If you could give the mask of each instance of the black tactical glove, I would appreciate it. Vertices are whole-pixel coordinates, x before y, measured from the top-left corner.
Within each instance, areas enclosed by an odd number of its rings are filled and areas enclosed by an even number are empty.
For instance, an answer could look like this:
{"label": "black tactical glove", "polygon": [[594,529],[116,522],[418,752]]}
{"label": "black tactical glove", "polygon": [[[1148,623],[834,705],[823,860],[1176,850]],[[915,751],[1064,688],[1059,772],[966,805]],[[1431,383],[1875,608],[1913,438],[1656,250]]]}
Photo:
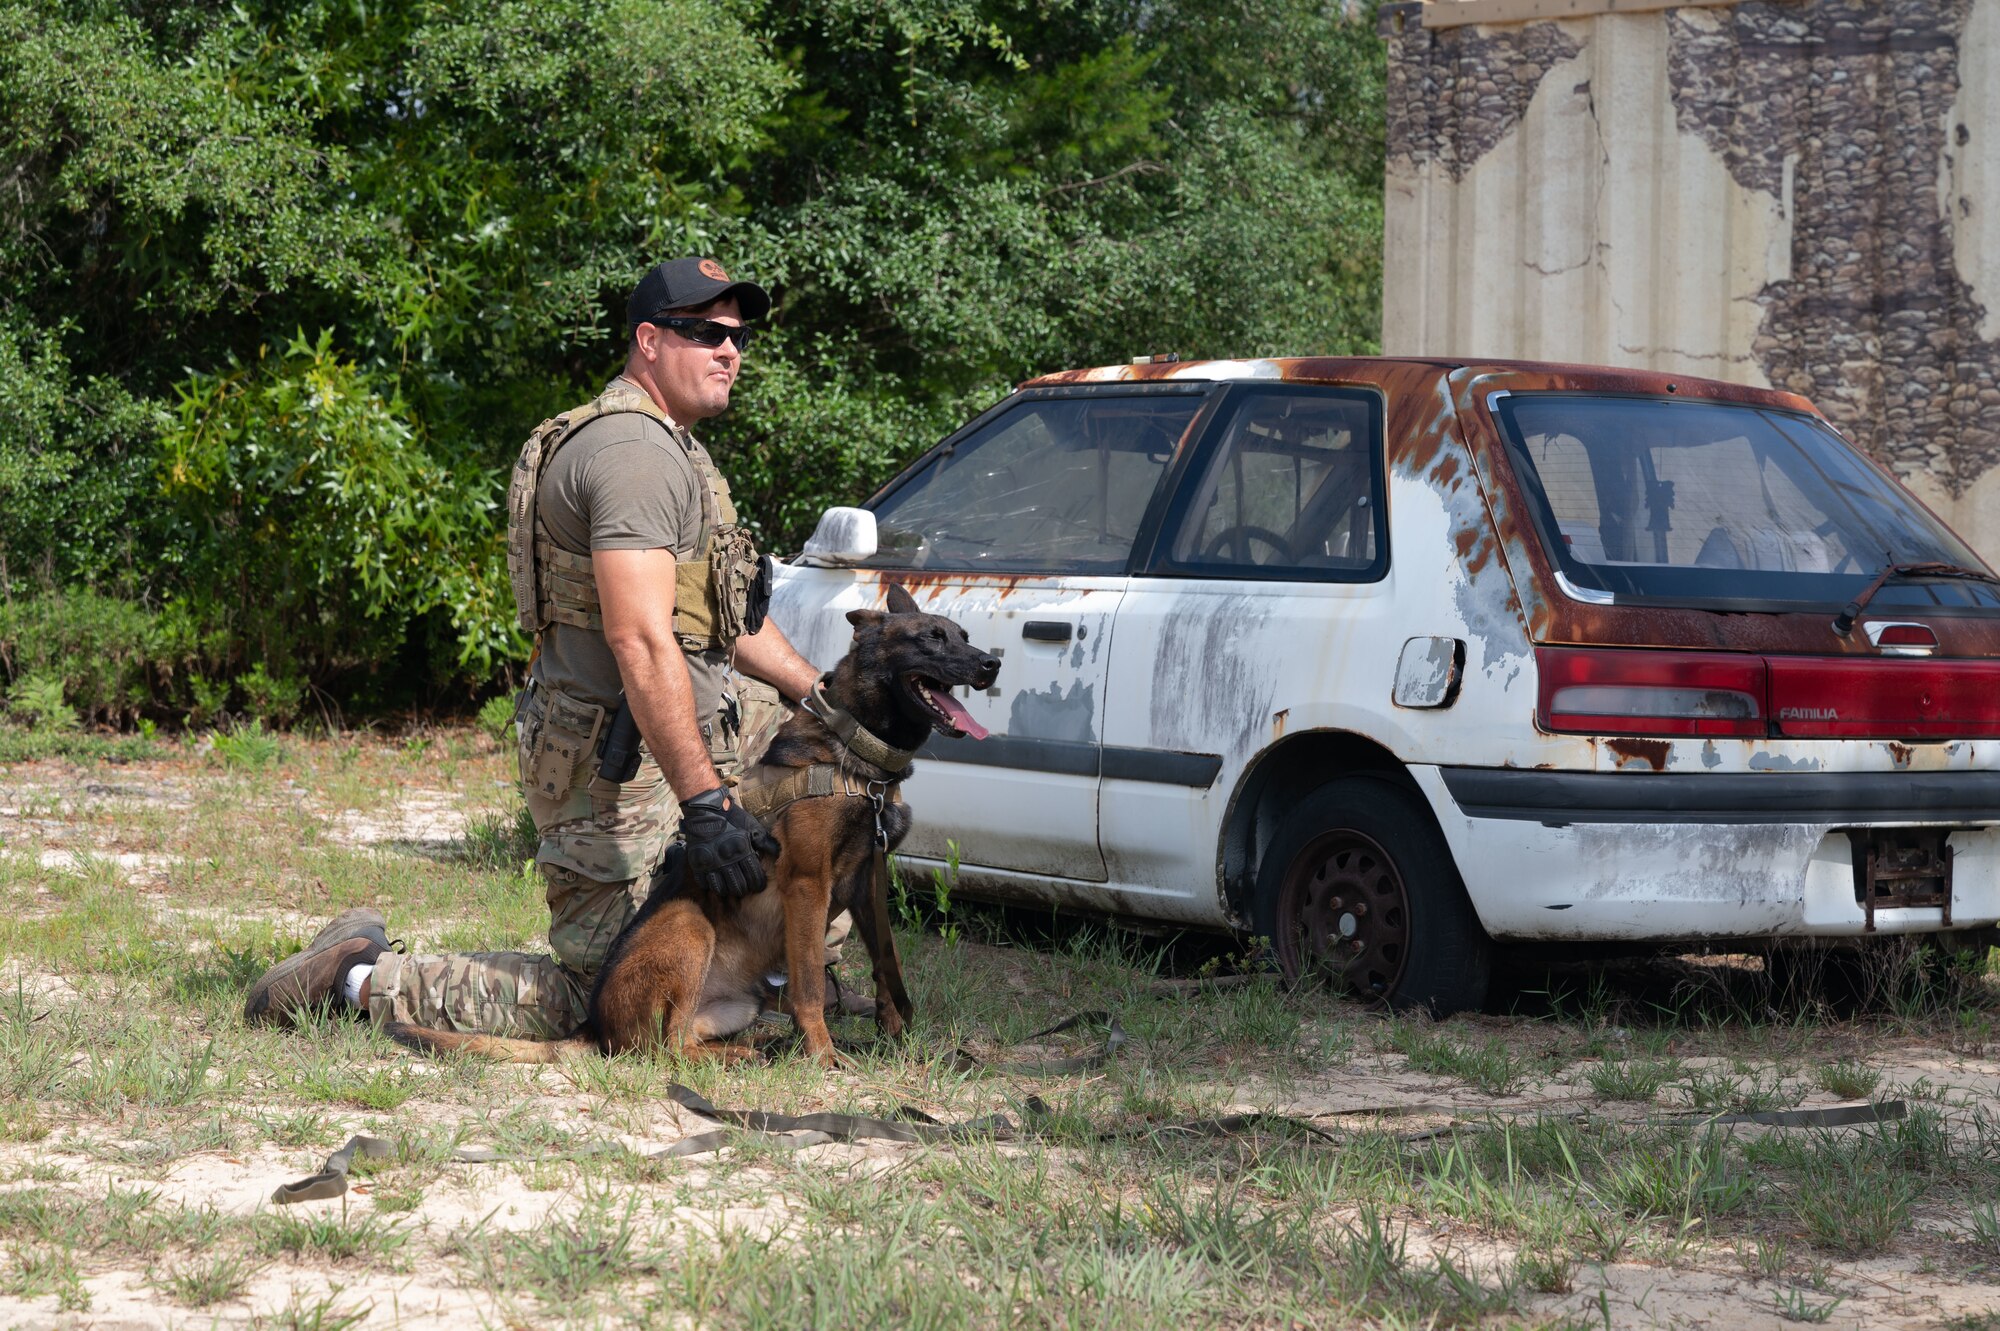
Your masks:
{"label": "black tactical glove", "polygon": [[726,787],[718,787],[681,803],[682,827],[687,849],[687,868],[697,886],[726,898],[740,898],[764,890],[767,880],[759,854],[777,854],[780,845],[755,816],[728,795]]}

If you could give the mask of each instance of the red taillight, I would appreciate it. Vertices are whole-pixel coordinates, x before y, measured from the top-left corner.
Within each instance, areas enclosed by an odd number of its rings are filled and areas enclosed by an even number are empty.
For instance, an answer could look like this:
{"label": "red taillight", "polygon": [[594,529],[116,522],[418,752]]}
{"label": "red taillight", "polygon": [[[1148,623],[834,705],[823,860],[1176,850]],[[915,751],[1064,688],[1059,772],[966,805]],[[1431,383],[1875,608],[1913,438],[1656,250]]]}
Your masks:
{"label": "red taillight", "polygon": [[1888,624],[1869,634],[1877,647],[1918,647],[1934,649],[1938,646],[1937,637],[1931,629],[1921,624]]}
{"label": "red taillight", "polygon": [[1767,667],[1762,657],[1725,653],[1575,648],[1536,648],[1542,726],[1553,732],[1616,735],[1700,736],[1764,736],[1766,732]]}
{"label": "red taillight", "polygon": [[1770,657],[1769,709],[1777,734],[1789,737],[1980,738],[2000,735],[2000,661]]}

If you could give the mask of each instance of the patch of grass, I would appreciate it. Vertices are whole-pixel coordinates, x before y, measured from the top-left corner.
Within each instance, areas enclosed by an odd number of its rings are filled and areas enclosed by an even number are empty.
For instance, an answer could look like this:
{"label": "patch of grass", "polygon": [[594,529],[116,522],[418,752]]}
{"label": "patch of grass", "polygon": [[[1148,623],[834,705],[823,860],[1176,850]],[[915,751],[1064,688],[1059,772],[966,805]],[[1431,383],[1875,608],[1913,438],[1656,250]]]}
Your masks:
{"label": "patch of grass", "polygon": [[254,1115],[254,1120],[262,1129],[266,1139],[275,1145],[286,1148],[327,1146],[338,1140],[340,1130],[324,1113],[313,1110]]}
{"label": "patch of grass", "polygon": [[519,805],[510,813],[484,813],[470,820],[464,833],[454,849],[456,858],[473,867],[492,870],[518,870],[525,862],[533,860],[539,848],[540,836],[530,812],[525,805]]}
{"label": "patch of grass", "polygon": [[1787,1288],[1777,1291],[1775,1297],[1776,1310],[1784,1321],[1818,1324],[1828,1321],[1834,1312],[1845,1300],[1844,1296],[1836,1296],[1825,1302],[1818,1302],[1806,1291],[1795,1288]]}
{"label": "patch of grass", "polygon": [[282,756],[284,745],[277,735],[266,731],[260,718],[231,732],[218,731],[213,737],[213,755],[225,768],[257,771],[269,766]]}
{"label": "patch of grass", "polygon": [[73,1251],[60,1247],[23,1245],[14,1249],[9,1266],[0,1271],[0,1292],[24,1299],[55,1297],[58,1311],[87,1311],[92,1304]]}
{"label": "patch of grass", "polygon": [[391,1184],[377,1182],[372,1185],[371,1199],[376,1211],[387,1214],[403,1213],[414,1210],[421,1205],[424,1198],[424,1187],[414,1182]]}
{"label": "patch of grass", "polygon": [[1845,1141],[1823,1132],[1793,1153],[1794,1180],[1786,1201],[1815,1246],[1850,1254],[1872,1253],[1887,1245],[1908,1224],[1914,1203],[1924,1190],[1920,1181],[1890,1167],[1882,1141],[1860,1133]]}
{"label": "patch of grass", "polygon": [[496,1285],[528,1292],[547,1308],[568,1308],[630,1277],[657,1269],[659,1262],[641,1249],[635,1221],[636,1200],[619,1210],[601,1202],[585,1205],[569,1219],[550,1221],[530,1231],[505,1234],[488,1251],[486,1278]]}
{"label": "patch of grass", "polygon": [[259,1266],[242,1254],[224,1253],[199,1255],[168,1269],[153,1279],[154,1286],[177,1302],[189,1307],[200,1308],[234,1300],[241,1296]]}
{"label": "patch of grass", "polygon": [[366,1073],[344,1066],[321,1064],[310,1070],[307,1077],[298,1087],[298,1093],[306,1099],[321,1103],[347,1105],[380,1112],[396,1109],[412,1097],[423,1081],[421,1074],[406,1068],[378,1068]]}
{"label": "patch of grass", "polygon": [[256,1250],[268,1256],[283,1254],[314,1258],[335,1263],[356,1262],[395,1266],[412,1233],[406,1226],[382,1220],[371,1214],[351,1215],[344,1203],[339,1213],[280,1210],[260,1214],[255,1223]]}
{"label": "patch of grass", "polygon": [[340,1291],[309,1299],[295,1287],[285,1307],[270,1315],[255,1319],[253,1325],[260,1331],[270,1328],[280,1331],[345,1331],[366,1321],[375,1309],[373,1304],[343,1308],[337,1304]]}
{"label": "patch of grass", "polygon": [[218,942],[212,954],[179,969],[173,977],[171,995],[180,1001],[195,1002],[222,996],[239,1003],[242,995],[266,969],[280,959],[255,946],[236,948]]}
{"label": "patch of grass", "polygon": [[21,1101],[0,1101],[0,1141],[30,1143],[47,1139],[54,1127],[35,1104]]}
{"label": "patch of grass", "polygon": [[1335,1242],[1332,1258],[1334,1284],[1364,1311],[1380,1320],[1415,1325],[1466,1325],[1511,1310],[1519,1298],[1513,1272],[1507,1273],[1498,1287],[1488,1287],[1441,1254],[1428,1267],[1411,1262],[1407,1253],[1407,1231],[1390,1232],[1380,1213],[1370,1206]]}
{"label": "patch of grass", "polygon": [[1273,976],[1258,976],[1247,984],[1219,992],[1217,1029],[1262,1048],[1290,1050],[1297,1045],[1302,1025],[1300,1012]]}
{"label": "patch of grass", "polygon": [[70,1194],[43,1188],[31,1188],[0,1192],[0,1235],[17,1244],[49,1244],[67,1251],[87,1247],[90,1225],[87,1209],[81,1199]]}
{"label": "patch of grass", "polygon": [[1531,1248],[1521,1252],[1516,1261],[1515,1273],[1520,1282],[1531,1290],[1546,1294],[1566,1294],[1572,1290],[1577,1261],[1562,1250],[1544,1251]]}
{"label": "patch of grass", "polygon": [[1689,1105],[1694,1110],[1728,1114],[1758,1113],[1796,1105],[1802,1097],[1796,1088],[1787,1088],[1780,1074],[1753,1070],[1745,1075],[1734,1075],[1715,1068],[1695,1070],[1687,1075],[1685,1082]]}
{"label": "patch of grass", "polygon": [[1218,1179],[1196,1186],[1185,1180],[1169,1179],[1155,1184],[1149,1193],[1145,1213],[1148,1226],[1159,1239],[1190,1251],[1207,1263],[1241,1274],[1256,1270],[1299,1270],[1311,1260],[1311,1234],[1302,1214],[1260,1206],[1239,1184]]}
{"label": "patch of grass", "polygon": [[1466,1082],[1489,1095],[1504,1096],[1517,1089],[1527,1069],[1529,1058],[1509,1048],[1506,1043],[1494,1037],[1477,1043],[1457,1040],[1444,1032],[1410,1019],[1390,1024],[1382,1038],[1387,1047],[1404,1055],[1411,1070],[1451,1077]]}
{"label": "patch of grass", "polygon": [[218,1059],[216,1041],[212,1038],[195,1051],[158,1038],[148,1041],[120,1042],[105,1050],[88,1069],[75,1075],[70,1090],[77,1099],[92,1105],[123,1103],[142,1106],[173,1107],[194,1104],[214,1096],[231,1094],[242,1082],[245,1070],[231,1061]]}
{"label": "patch of grass", "polygon": [[1597,1187],[1602,1196],[1634,1214],[1686,1219],[1719,1215],[1741,1208],[1755,1192],[1755,1179],[1739,1165],[1729,1148],[1731,1139],[1727,1133],[1712,1128],[1698,1135],[1676,1131],[1636,1146],[1628,1153],[1610,1164]]}
{"label": "patch of grass", "polygon": [[59,904],[48,912],[0,912],[0,955],[30,960],[39,970],[72,978],[82,975],[153,976],[173,954],[160,935],[157,921],[141,896],[111,875],[92,876],[59,872],[48,874],[43,885]]}
{"label": "patch of grass", "polygon": [[1674,1060],[1636,1059],[1605,1060],[1585,1072],[1586,1080],[1597,1094],[1611,1100],[1651,1103],[1661,1088],[1680,1074],[1680,1064]]}
{"label": "patch of grass", "polygon": [[1873,1094],[1882,1081],[1881,1073],[1853,1060],[1840,1060],[1833,1063],[1820,1065],[1813,1069],[1813,1081],[1822,1091],[1843,1099],[1865,1099]]}

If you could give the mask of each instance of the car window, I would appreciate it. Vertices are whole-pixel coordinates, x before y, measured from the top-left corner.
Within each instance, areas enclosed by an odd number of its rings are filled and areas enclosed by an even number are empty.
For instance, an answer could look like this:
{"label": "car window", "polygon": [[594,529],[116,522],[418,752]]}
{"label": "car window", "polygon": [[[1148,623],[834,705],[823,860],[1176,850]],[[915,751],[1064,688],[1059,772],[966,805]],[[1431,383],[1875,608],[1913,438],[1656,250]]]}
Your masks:
{"label": "car window", "polygon": [[[1978,566],[1975,555],[1916,503],[1864,462],[1824,424],[1809,416],[1732,404],[1554,394],[1520,394],[1501,399],[1497,406],[1513,459],[1552,553],[1568,579],[1581,588],[1698,603],[1720,599],[1844,603],[1887,562],[1937,561]],[[2000,605],[1991,588],[1960,583],[1892,585],[1875,598],[1881,604]]]}
{"label": "car window", "polygon": [[878,566],[958,570],[1097,573],[1124,572],[1141,521],[1179,441],[1204,400],[1200,395],[1099,395],[1023,402],[933,456],[922,468],[875,506],[879,537]]}
{"label": "car window", "polygon": [[1375,403],[1371,396],[1296,389],[1241,391],[1227,410],[1218,438],[1178,520],[1168,557],[1172,566],[1191,571],[1352,579],[1378,576],[1384,563]]}

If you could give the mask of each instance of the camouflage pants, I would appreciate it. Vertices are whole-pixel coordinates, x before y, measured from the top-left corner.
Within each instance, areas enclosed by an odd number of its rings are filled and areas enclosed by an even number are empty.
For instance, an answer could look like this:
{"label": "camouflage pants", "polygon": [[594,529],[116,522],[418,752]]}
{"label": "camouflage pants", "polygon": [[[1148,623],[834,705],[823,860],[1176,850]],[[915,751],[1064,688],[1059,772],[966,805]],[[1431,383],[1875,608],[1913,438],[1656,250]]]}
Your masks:
{"label": "camouflage pants", "polygon": [[[600,710],[538,686],[530,690],[517,717],[519,776],[541,838],[536,860],[546,888],[551,954],[508,952],[420,956],[382,955],[370,980],[370,1020],[397,1021],[443,1029],[545,1039],[566,1036],[583,1021],[592,980],[617,936],[644,901],[651,875],[679,826],[679,804],[652,754],[642,747],[634,780],[615,784],[597,776],[596,739],[605,720]],[[748,680],[741,685],[743,732],[752,754],[760,753],[787,713],[775,690]],[[712,762],[727,781],[739,773],[743,748],[719,715],[704,722]]]}

